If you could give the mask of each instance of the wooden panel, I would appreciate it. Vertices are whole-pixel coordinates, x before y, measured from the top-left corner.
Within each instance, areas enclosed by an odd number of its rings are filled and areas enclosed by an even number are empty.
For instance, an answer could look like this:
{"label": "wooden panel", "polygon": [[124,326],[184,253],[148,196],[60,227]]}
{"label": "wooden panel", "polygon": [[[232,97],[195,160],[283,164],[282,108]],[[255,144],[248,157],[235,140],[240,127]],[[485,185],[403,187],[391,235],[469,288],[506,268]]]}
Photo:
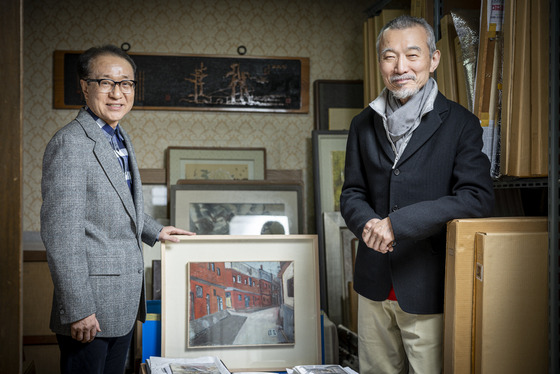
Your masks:
{"label": "wooden panel", "polygon": [[27,361],[33,362],[35,370],[33,374],[60,374],[60,362],[59,358],[60,354],[58,345],[54,344],[48,344],[46,345],[26,345],[23,349],[24,354]]}
{"label": "wooden panel", "polygon": [[0,158],[3,162],[0,171],[0,236],[1,240],[0,257],[0,318],[3,322],[0,331],[0,339],[2,347],[0,351],[0,373],[18,373],[22,371],[22,307],[20,303],[22,291],[21,286],[22,248],[22,139],[23,87],[22,83],[23,59],[23,38],[22,27],[23,13],[22,0],[7,0],[2,2],[2,9],[0,13],[0,80],[6,89],[0,91]]}
{"label": "wooden panel", "polygon": [[531,135],[530,92],[531,81],[530,72],[530,53],[531,49],[530,42],[530,4],[529,0],[517,0],[515,13],[514,42],[513,96],[512,101],[511,127],[508,147],[509,153],[509,166],[506,172],[507,175],[520,177],[526,177],[530,176]]}
{"label": "wooden panel", "polygon": [[146,168],[144,169],[139,169],[140,175],[141,176],[142,184],[160,184],[164,185],[167,183],[166,178],[166,168],[157,169],[159,168]]}
{"label": "wooden panel", "polygon": [[447,14],[441,18],[440,24],[441,34],[441,59],[438,71],[438,76],[443,73],[445,76],[444,83],[445,81],[445,96],[452,101],[458,101],[457,83],[456,64],[455,42],[454,41],[456,36],[457,36],[451,15]]}
{"label": "wooden panel", "polygon": [[377,54],[375,48],[377,35],[375,33],[375,19],[371,17],[367,19],[367,20],[364,26],[364,39],[367,44],[365,45],[366,61],[366,74],[364,80],[364,85],[367,89],[364,90],[364,106],[368,105],[372,101],[378,96],[377,87],[377,81],[379,78],[377,65],[378,67]]}
{"label": "wooden panel", "polygon": [[49,321],[51,309],[53,290],[53,286],[47,262],[45,261],[35,261],[31,262],[24,262],[23,270],[23,336],[38,336],[53,335],[49,328]]}
{"label": "wooden panel", "polygon": [[26,361],[31,362],[35,368],[34,374],[54,374],[59,372],[59,350],[55,334],[50,330],[49,325],[53,290],[53,286],[46,258],[46,250],[24,250],[23,279],[23,352]]}
{"label": "wooden panel", "polygon": [[495,33],[489,32],[487,20],[487,4],[488,0],[483,0],[481,7],[479,42],[478,50],[477,65],[475,88],[475,95],[473,111],[482,121],[482,126],[488,126],[489,116],[488,112],[489,100],[489,90],[491,82],[495,41],[491,38]]}
{"label": "wooden panel", "polygon": [[531,4],[531,99],[531,174],[534,176],[544,176],[548,175],[548,114],[549,65],[548,61],[549,53],[549,29],[548,0],[533,0]]}
{"label": "wooden panel", "polygon": [[303,183],[303,173],[301,169],[293,170],[284,170],[268,169],[266,173],[267,173],[267,180],[283,181],[294,181],[298,182]]}
{"label": "wooden panel", "polygon": [[457,84],[458,103],[468,109],[469,107],[468,98],[467,83],[467,79],[465,69],[463,62],[464,60],[461,46],[459,37],[458,36],[454,39],[456,58]]}
{"label": "wooden panel", "polygon": [[24,336],[23,339],[23,345],[58,345],[57,341],[56,336],[55,334],[50,334],[48,335],[36,335]]}
{"label": "wooden panel", "polygon": [[24,250],[23,255],[24,262],[45,262],[45,264],[47,260],[46,255],[46,251],[42,250]]}
{"label": "wooden panel", "polygon": [[513,101],[513,71],[515,62],[513,58],[514,53],[513,46],[515,34],[514,32],[515,16],[514,18],[516,0],[512,0],[504,4],[504,14],[503,35],[504,39],[503,56],[503,61],[508,63],[503,63],[503,78],[502,103],[500,136],[501,140],[500,144],[501,150],[501,168],[503,172],[509,169],[511,164],[509,156],[510,152],[511,124],[511,117]]}

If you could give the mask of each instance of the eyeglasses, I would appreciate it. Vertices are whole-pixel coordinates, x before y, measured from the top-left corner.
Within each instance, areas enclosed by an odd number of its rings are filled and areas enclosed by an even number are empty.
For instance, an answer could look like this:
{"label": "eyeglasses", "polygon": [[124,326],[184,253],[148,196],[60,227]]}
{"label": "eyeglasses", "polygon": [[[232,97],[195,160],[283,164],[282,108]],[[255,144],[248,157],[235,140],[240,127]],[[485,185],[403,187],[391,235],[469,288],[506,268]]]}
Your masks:
{"label": "eyeglasses", "polygon": [[133,92],[137,81],[130,80],[115,81],[111,79],[84,79],[88,83],[94,82],[98,83],[99,88],[100,92],[105,93],[113,92],[116,85],[119,85],[121,92],[125,94],[129,94]]}

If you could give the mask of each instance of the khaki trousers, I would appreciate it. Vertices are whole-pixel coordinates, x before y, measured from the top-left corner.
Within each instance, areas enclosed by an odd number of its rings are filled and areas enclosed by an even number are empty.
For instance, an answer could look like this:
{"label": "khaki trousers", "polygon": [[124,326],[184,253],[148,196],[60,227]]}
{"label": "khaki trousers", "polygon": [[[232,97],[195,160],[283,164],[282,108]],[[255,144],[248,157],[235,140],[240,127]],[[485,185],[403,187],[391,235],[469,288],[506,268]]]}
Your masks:
{"label": "khaki trousers", "polygon": [[438,374],[442,372],[443,352],[443,314],[418,315],[404,312],[399,306],[397,301],[388,300],[378,302],[359,296],[358,309],[359,366],[360,374]]}

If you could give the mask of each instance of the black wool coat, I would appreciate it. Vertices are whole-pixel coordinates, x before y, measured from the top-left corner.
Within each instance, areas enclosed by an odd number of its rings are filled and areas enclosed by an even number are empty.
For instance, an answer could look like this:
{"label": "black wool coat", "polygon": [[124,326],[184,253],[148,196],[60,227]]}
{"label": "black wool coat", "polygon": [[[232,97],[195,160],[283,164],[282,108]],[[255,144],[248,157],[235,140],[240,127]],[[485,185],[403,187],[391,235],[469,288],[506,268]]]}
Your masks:
{"label": "black wool coat", "polygon": [[360,240],[355,266],[354,287],[359,294],[371,300],[382,301],[386,299],[393,284],[401,308],[408,313],[421,314],[443,313],[446,237],[446,223],[452,219],[490,216],[494,206],[494,198],[489,159],[482,151],[482,131],[479,119],[462,106],[445,98],[442,94],[438,93],[432,110],[423,117],[396,166],[392,168],[395,156],[385,131],[382,118],[369,106],[352,120],[347,143],[345,170],[345,179],[340,199],[342,215],[349,229],[361,240],[364,225],[372,218],[390,218],[396,242],[393,253],[381,254],[370,249]]}

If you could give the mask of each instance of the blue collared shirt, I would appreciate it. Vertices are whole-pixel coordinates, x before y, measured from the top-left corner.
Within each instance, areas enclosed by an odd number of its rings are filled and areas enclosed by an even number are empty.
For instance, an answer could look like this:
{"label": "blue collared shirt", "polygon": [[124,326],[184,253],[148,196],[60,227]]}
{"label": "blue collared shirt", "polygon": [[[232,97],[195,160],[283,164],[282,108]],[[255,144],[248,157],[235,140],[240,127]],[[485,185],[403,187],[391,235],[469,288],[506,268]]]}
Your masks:
{"label": "blue collared shirt", "polygon": [[124,143],[124,138],[121,132],[118,123],[115,129],[114,129],[103,120],[93,113],[86,105],[86,109],[99,126],[104,132],[108,140],[111,145],[124,173],[125,179],[132,194],[132,179],[130,171],[129,162],[129,157],[127,149]]}

